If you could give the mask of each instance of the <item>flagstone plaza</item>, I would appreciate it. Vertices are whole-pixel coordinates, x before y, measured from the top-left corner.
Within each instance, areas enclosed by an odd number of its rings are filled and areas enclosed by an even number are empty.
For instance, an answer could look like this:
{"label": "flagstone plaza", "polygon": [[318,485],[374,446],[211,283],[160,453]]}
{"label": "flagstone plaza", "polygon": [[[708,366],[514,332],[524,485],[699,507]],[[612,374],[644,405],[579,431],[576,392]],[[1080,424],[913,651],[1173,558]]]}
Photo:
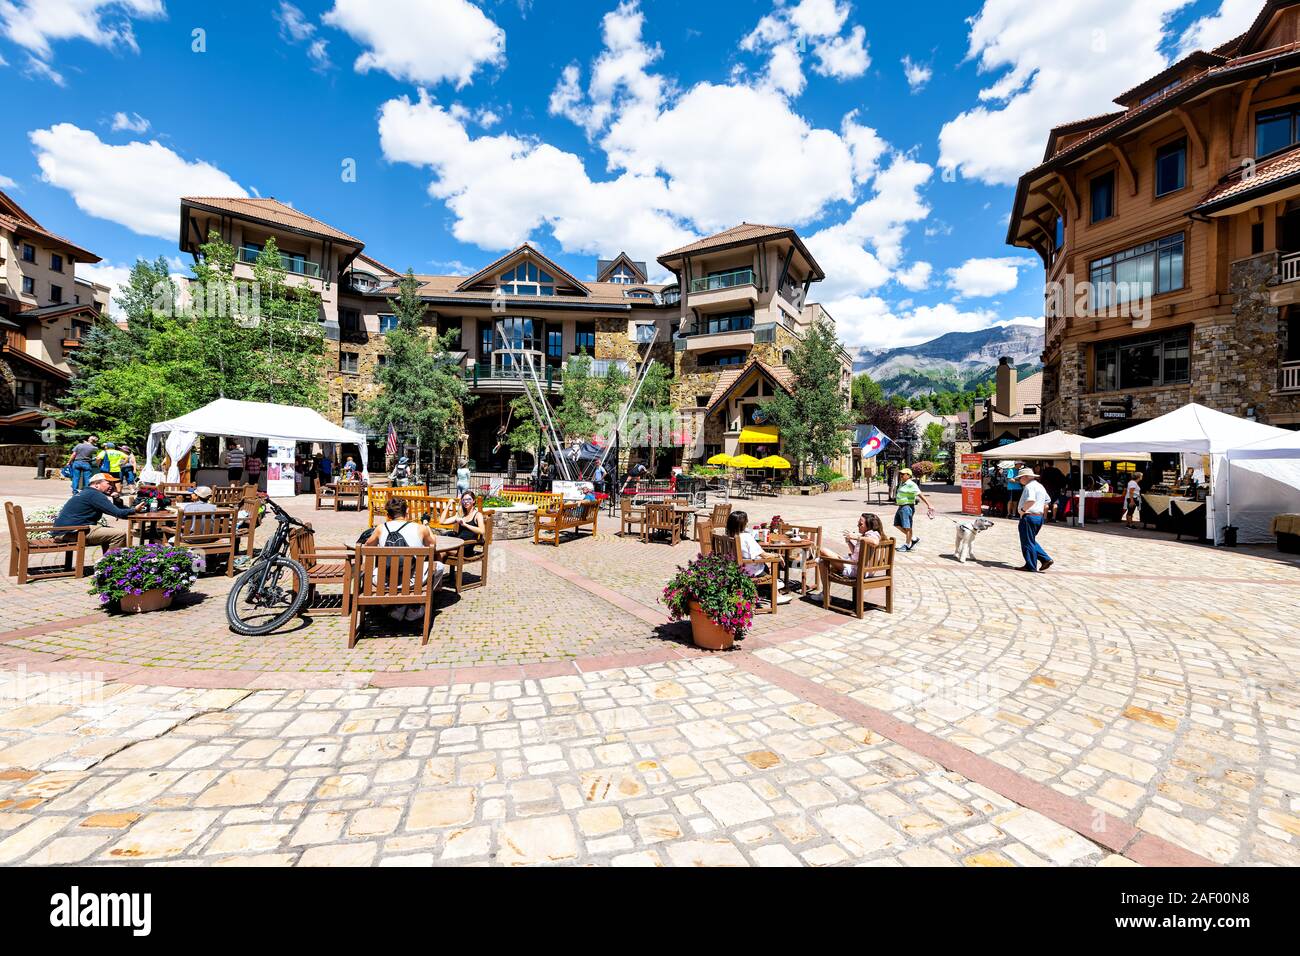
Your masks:
{"label": "flagstone plaza", "polygon": [[[350,652],[341,618],[313,616],[285,634],[242,639],[225,626],[226,576],[210,575],[169,611],[130,617],[105,614],[76,579],[0,585],[0,864],[361,865],[522,864],[673,865],[1089,865],[1300,864],[1300,561],[1263,548],[1215,549],[1151,533],[1049,526],[1041,538],[1057,565],[1036,577],[1020,572],[1015,523],[1000,520],[975,543],[976,560],[963,566],[950,557],[958,496],[938,491],[939,518],[920,522],[921,548],[898,557],[894,614],[869,609],[864,620],[796,596],[731,652],[698,652],[656,601],[663,583],[697,548],[618,539],[616,521],[558,548],[495,542],[489,587],[443,596],[428,647],[412,629],[365,637]],[[777,513],[837,535],[863,508],[863,491],[742,503],[755,521]],[[353,541],[367,522],[351,513],[315,512],[305,497],[291,507],[329,545]],[[3,469],[7,496],[30,508],[58,502],[67,487]]]}

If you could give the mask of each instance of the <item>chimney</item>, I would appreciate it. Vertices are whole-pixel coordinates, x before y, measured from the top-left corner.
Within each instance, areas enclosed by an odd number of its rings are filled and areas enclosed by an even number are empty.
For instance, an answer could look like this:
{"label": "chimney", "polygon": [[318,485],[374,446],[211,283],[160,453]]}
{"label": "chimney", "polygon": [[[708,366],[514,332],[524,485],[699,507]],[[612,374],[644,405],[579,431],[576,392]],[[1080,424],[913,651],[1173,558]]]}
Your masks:
{"label": "chimney", "polygon": [[1017,398],[1017,371],[1011,357],[1005,356],[1000,358],[996,374],[996,387],[994,409],[996,413],[1005,417],[1009,417],[1019,413],[1020,408]]}

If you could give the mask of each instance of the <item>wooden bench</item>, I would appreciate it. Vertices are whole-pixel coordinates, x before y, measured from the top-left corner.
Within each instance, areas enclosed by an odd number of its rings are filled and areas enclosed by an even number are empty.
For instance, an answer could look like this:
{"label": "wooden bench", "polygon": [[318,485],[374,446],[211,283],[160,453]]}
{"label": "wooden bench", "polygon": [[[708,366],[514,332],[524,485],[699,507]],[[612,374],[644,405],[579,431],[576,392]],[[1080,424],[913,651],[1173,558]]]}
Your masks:
{"label": "wooden bench", "polygon": [[542,543],[543,536],[547,538],[550,544],[558,546],[563,532],[570,531],[579,532],[582,527],[590,526],[592,536],[596,535],[599,510],[599,503],[594,501],[577,501],[563,504],[553,511],[544,513],[539,511],[536,517],[534,537],[534,544]]}
{"label": "wooden bench", "polygon": [[[26,523],[21,506],[6,501],[5,509],[10,539],[9,576],[16,576],[19,586],[31,580],[72,576],[80,578],[85,572],[85,541],[89,526],[57,526],[51,523]],[[30,563],[32,555],[63,554],[63,567],[37,565],[33,567]],[[62,534],[75,534],[74,540],[60,540]]]}
{"label": "wooden bench", "polygon": [[344,504],[350,503],[358,512],[362,510],[365,491],[363,482],[359,480],[346,481],[342,480],[336,483],[334,494],[334,510],[339,511]]}

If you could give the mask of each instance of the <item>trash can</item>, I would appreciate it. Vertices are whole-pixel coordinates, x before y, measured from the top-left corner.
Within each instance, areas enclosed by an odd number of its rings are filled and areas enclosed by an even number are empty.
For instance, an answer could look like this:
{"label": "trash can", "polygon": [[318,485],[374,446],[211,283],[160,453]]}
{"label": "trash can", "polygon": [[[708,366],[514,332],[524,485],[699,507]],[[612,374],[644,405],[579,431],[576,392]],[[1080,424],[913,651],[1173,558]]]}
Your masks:
{"label": "trash can", "polygon": [[1223,547],[1236,547],[1238,530],[1236,526],[1224,526]]}
{"label": "trash can", "polygon": [[36,478],[41,479],[45,479],[48,477],[46,472],[48,457],[47,453],[39,453],[37,457],[36,474]]}

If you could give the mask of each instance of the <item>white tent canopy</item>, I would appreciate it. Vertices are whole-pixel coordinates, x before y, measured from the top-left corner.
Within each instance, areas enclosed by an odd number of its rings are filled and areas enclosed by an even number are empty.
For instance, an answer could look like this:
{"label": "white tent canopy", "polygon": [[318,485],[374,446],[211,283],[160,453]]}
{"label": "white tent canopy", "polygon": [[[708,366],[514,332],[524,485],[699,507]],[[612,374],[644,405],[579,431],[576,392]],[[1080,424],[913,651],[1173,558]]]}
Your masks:
{"label": "white tent canopy", "polygon": [[[1231,521],[1230,498],[1231,477],[1227,463],[1233,450],[1297,437],[1281,429],[1223,413],[1193,402],[1173,412],[1109,435],[1082,443],[1081,452],[1091,457],[1097,454],[1120,458],[1143,452],[1210,456],[1212,474],[1225,476],[1221,486],[1212,483],[1213,492],[1207,498],[1207,537],[1218,542],[1221,530]],[[1285,476],[1279,474],[1280,487],[1290,487]]]}
{"label": "white tent canopy", "polygon": [[1291,459],[1300,458],[1300,432],[1281,430],[1282,434],[1274,435],[1257,442],[1232,448],[1226,453],[1230,461],[1256,459]]}
{"label": "white tent canopy", "polygon": [[[1081,456],[1080,445],[1088,440],[1083,436],[1058,430],[992,449],[986,453],[986,457],[1010,460],[1055,460],[1059,459],[1080,460]],[[1151,455],[1143,453],[1125,456],[1128,460],[1149,461]],[[1102,460],[1113,456],[1103,454],[1090,454],[1087,460]]]}
{"label": "white tent canopy", "polygon": [[185,455],[199,434],[262,439],[284,443],[311,442],[326,444],[356,444],[361,451],[361,467],[366,478],[366,435],[348,430],[329,421],[311,408],[227,399],[218,399],[199,409],[174,419],[152,425],[149,437],[146,468],[152,468],[152,458],[162,434],[168,434],[165,448],[173,463],[167,479],[175,481],[178,476],[175,463]]}

